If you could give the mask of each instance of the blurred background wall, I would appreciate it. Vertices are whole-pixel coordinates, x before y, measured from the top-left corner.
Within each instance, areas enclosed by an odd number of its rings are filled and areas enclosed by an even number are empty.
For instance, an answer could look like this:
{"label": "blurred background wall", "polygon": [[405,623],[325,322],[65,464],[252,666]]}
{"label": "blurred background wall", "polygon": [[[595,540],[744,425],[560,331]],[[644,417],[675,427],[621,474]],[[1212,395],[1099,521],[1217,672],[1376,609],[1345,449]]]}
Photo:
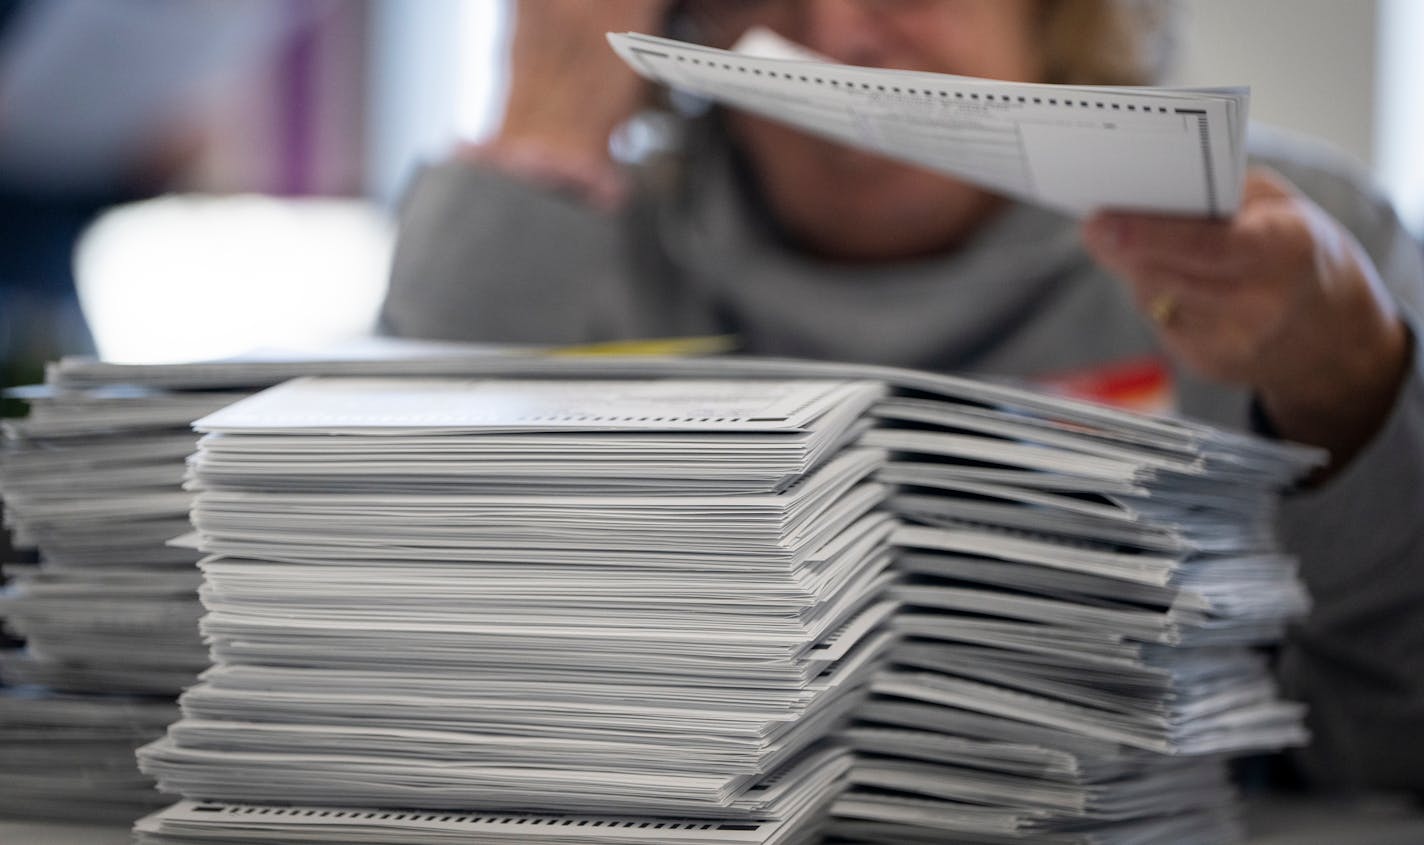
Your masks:
{"label": "blurred background wall", "polygon": [[1185,0],[1181,5],[1184,50],[1175,76],[1182,84],[1250,84],[1252,88],[1252,119],[1290,127],[1325,138],[1366,163],[1374,158],[1378,23],[1382,3],[1376,0],[1254,0],[1227,3],[1222,0]]}
{"label": "blurred background wall", "polygon": [[1181,0],[1183,50],[1174,81],[1183,84],[1251,84],[1254,120],[1300,131],[1326,140],[1373,170],[1379,183],[1392,193],[1414,232],[1424,232],[1424,76],[1424,3],[1414,0]]}
{"label": "blurred background wall", "polygon": [[[115,359],[155,361],[226,355],[255,346],[311,343],[367,332],[382,294],[392,235],[390,215],[417,163],[443,154],[455,138],[476,139],[493,127],[502,94],[507,0],[0,0],[0,346],[7,384],[34,378],[37,361],[90,345],[72,291],[76,285],[99,352]],[[1320,136],[1370,166],[1419,232],[1424,226],[1424,65],[1416,46],[1424,37],[1424,3],[1411,0],[1180,0],[1184,36],[1174,83],[1253,85],[1253,118]]]}

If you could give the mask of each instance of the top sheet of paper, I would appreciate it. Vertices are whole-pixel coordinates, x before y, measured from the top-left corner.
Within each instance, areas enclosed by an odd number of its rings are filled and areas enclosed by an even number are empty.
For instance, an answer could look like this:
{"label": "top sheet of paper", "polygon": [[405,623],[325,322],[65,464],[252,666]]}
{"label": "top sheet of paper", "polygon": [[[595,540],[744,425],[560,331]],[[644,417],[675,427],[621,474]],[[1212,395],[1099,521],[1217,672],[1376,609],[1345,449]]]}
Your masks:
{"label": "top sheet of paper", "polygon": [[566,381],[378,379],[300,378],[242,400],[197,421],[193,426],[201,432],[292,431],[360,432],[391,430],[400,432],[614,430],[798,431],[832,408],[856,395],[864,405],[882,389],[873,383],[796,380],[676,381],[647,379]]}
{"label": "top sheet of paper", "polygon": [[1250,92],[1244,88],[1188,90],[1178,89],[1024,84],[950,75],[889,70],[783,58],[787,51],[768,49],[766,35],[756,40],[758,55],[719,50],[641,34],[609,34],[611,45],[630,66],[647,78],[702,97],[800,127],[809,132],[952,175],[1018,199],[1079,215],[1103,208],[1215,217],[1231,215],[1239,204],[1245,165],[1244,129]]}

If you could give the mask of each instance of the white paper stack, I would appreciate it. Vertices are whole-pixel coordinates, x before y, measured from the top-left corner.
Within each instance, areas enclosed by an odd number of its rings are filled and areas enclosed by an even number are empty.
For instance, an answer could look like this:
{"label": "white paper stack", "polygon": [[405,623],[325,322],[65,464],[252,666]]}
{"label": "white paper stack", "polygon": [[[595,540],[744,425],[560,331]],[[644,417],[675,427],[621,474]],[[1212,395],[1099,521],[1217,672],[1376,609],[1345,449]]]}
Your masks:
{"label": "white paper stack", "polygon": [[181,489],[184,454],[196,446],[190,420],[232,401],[230,395],[161,396],[150,391],[102,388],[88,391],[30,391],[31,416],[4,422],[5,441],[0,451],[0,493],[4,500],[6,525],[15,532],[16,544],[38,546],[39,565],[5,564],[6,585],[0,592],[0,618],[8,631],[25,640],[24,648],[0,653],[0,680],[18,691],[2,700],[7,718],[0,721],[1,812],[69,818],[77,813],[129,821],[159,803],[150,779],[140,775],[132,757],[134,749],[157,736],[177,712],[171,698],[207,665],[206,652],[195,630],[198,617],[196,552],[164,545],[185,527],[190,495]]}
{"label": "white paper stack", "polygon": [[192,631],[200,611],[195,599],[194,551],[168,547],[165,542],[183,532],[190,496],[181,489],[183,455],[195,447],[190,421],[234,400],[230,393],[157,394],[151,391],[103,388],[86,391],[47,391],[26,395],[32,409],[28,418],[5,421],[5,448],[0,453],[0,490],[5,502],[5,520],[19,544],[38,546],[42,560],[38,568],[6,567],[12,581],[0,599],[0,618],[29,645],[26,651],[6,657],[0,665],[7,682],[39,684],[71,692],[174,694],[206,665],[206,654]]}
{"label": "white paper stack", "polygon": [[[203,626],[217,664],[181,699],[185,717],[139,756],[163,788],[193,799],[361,808],[435,809],[540,815],[527,824],[465,823],[460,841],[645,842],[675,824],[695,842],[800,842],[815,838],[852,762],[848,750],[827,740],[859,704],[888,644],[891,517],[878,511],[887,487],[868,478],[885,463],[882,450],[852,445],[884,386],[878,382],[729,380],[541,381],[310,379],[269,390],[198,422],[205,436],[193,462],[194,522],[204,551]],[[239,812],[185,805],[139,826],[147,842],[242,840]],[[416,814],[408,827],[346,825],[342,842],[430,842],[429,814]],[[318,826],[304,835],[290,826],[254,834],[265,842],[335,834]],[[269,819],[301,827],[290,814]]]}
{"label": "white paper stack", "polygon": [[885,424],[862,441],[896,453],[879,477],[898,486],[888,505],[902,520],[894,536],[905,581],[891,590],[905,605],[895,624],[905,637],[849,739],[859,752],[852,790],[837,803],[837,835],[854,842],[914,842],[1213,843],[1239,839],[1223,756],[1303,744],[1300,705],[1281,701],[1257,646],[1279,641],[1287,621],[1307,609],[1292,561],[1277,550],[1271,530],[1273,492],[1311,466],[1318,456],[1225,434],[1187,438],[1155,425],[1103,425],[999,409],[896,397],[875,411]]}

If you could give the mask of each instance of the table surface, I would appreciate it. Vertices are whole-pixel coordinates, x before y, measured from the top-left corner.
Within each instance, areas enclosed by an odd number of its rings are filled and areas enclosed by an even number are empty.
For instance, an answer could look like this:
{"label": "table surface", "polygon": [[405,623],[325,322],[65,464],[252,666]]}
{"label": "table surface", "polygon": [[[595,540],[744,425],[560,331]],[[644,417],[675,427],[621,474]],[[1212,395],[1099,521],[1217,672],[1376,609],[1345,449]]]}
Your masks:
{"label": "table surface", "polygon": [[[1274,797],[1248,802],[1247,817],[1250,834],[1248,845],[1417,845],[1424,842],[1424,809],[1395,800],[1381,798],[1362,801],[1327,800],[1292,797]],[[68,824],[0,818],[0,845],[130,845],[128,827]]]}

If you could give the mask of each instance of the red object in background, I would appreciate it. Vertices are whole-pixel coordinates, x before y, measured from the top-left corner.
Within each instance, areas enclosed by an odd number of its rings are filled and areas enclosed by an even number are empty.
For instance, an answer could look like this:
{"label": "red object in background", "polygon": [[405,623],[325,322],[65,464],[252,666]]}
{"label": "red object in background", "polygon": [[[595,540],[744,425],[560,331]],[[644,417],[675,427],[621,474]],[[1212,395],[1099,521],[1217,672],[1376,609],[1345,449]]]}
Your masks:
{"label": "red object in background", "polygon": [[1040,387],[1062,395],[1143,412],[1164,414],[1173,412],[1176,406],[1173,375],[1167,361],[1160,356],[1150,355],[1105,364],[1068,373],[1058,374],[1034,380]]}

